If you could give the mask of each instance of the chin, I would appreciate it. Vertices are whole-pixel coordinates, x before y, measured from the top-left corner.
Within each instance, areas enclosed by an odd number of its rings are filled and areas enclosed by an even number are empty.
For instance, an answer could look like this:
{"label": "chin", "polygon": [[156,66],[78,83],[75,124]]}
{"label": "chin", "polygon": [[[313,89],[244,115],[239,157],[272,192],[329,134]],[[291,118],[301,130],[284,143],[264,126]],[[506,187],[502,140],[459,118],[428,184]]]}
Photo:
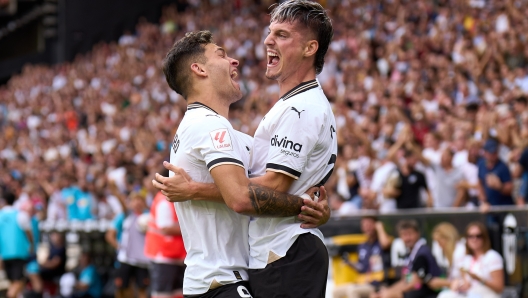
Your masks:
{"label": "chin", "polygon": [[267,79],[274,80],[278,80],[280,78],[281,74],[280,72],[278,73],[271,73],[267,71],[265,75]]}

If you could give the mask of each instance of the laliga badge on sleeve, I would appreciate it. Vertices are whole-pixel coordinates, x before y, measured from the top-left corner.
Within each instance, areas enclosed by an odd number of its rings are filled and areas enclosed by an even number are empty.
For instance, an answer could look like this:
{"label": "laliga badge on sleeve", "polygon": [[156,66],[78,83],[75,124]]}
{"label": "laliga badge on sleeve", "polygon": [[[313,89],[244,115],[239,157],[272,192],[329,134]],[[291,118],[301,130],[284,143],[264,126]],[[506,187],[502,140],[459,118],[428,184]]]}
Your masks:
{"label": "laliga badge on sleeve", "polygon": [[210,133],[214,148],[219,151],[233,151],[231,138],[228,130],[224,128],[225,129],[220,129],[212,131]]}

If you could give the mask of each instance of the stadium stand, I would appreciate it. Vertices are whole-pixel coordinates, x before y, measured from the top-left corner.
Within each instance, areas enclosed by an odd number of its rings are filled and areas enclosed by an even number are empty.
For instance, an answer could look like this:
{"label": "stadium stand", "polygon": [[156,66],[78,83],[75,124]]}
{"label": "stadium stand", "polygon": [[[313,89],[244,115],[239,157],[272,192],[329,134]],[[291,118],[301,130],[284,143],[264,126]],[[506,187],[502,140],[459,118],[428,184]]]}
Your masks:
{"label": "stadium stand", "polygon": [[[502,253],[503,218],[508,211],[514,214],[521,227],[527,222],[525,217],[528,192],[528,48],[528,2],[519,0],[355,1],[322,0],[334,22],[335,35],[326,58],[325,67],[318,79],[335,110],[339,148],[335,173],[326,185],[334,218],[321,228],[326,237],[360,233],[359,220],[363,214],[379,214],[391,236],[397,219],[413,215],[423,224],[425,238],[430,239],[431,228],[442,219],[452,222],[462,234],[470,218],[486,223],[490,231],[493,248]],[[0,88],[0,208],[4,195],[15,194],[18,208],[28,201],[35,207],[43,231],[67,231],[68,269],[76,268],[81,251],[85,249],[100,257],[91,258],[106,281],[115,256],[113,249],[105,243],[103,234],[112,219],[124,210],[121,198],[133,191],[143,191],[149,203],[156,193],[150,182],[156,172],[163,172],[162,162],[168,158],[168,148],[186,107],[186,102],[166,85],[160,65],[168,48],[187,31],[209,29],[230,55],[240,60],[244,98],[232,106],[230,120],[236,129],[252,135],[262,117],[278,98],[278,87],[264,76],[266,53],[263,44],[269,20],[268,8],[274,1],[239,0],[231,2],[196,0],[165,7],[157,25],[140,18],[134,31],[123,33],[117,41],[97,43],[89,53],[77,55],[70,61],[54,65],[29,64]],[[521,279],[507,279],[507,285],[523,285],[528,272],[521,272]],[[524,262],[523,247],[520,243],[518,258]],[[4,282],[0,277],[0,292]]]}

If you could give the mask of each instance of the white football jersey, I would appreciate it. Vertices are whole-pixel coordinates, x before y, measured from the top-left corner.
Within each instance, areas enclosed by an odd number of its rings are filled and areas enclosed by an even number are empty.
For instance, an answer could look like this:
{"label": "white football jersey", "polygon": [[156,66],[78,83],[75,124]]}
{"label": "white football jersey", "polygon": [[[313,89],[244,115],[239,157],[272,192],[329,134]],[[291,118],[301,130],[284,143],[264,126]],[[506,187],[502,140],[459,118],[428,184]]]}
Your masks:
{"label": "white football jersey", "polygon": [[[300,196],[311,187],[323,185],[328,179],[332,173],[337,153],[336,123],[330,104],[316,80],[302,83],[284,95],[280,99],[264,117],[255,133],[251,160],[250,177],[256,177],[264,175],[266,171],[273,171],[282,173],[296,179],[290,188],[289,193]],[[255,269],[264,268],[269,261],[284,256],[300,234],[309,232],[323,239],[322,233],[317,229],[302,229],[296,216],[284,218],[257,218],[251,221],[249,229],[250,253],[250,268]]]}
{"label": "white football jersey", "polygon": [[[211,288],[248,279],[247,269],[249,256],[248,233],[249,217],[236,213],[223,204],[204,201],[187,201],[175,204],[187,256],[185,260],[187,267],[185,272],[183,294],[188,295],[203,294]],[[229,121],[208,107],[200,103],[189,104],[184,117],[178,128],[171,147],[170,158],[170,163],[184,169],[194,181],[206,183],[214,183],[213,179],[210,174],[210,170],[217,166],[225,164],[232,164],[248,169],[252,141],[251,137],[233,129]],[[175,174],[170,172],[170,177]]]}

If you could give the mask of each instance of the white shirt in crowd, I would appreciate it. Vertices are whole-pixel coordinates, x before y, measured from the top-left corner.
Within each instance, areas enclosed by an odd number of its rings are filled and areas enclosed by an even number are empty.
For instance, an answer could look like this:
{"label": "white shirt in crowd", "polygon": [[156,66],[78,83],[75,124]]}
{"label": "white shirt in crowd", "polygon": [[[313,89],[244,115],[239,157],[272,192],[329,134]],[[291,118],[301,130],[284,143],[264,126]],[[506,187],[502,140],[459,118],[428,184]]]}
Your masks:
{"label": "white shirt in crowd", "polygon": [[[464,259],[462,268],[478,276],[483,280],[490,281],[492,272],[503,269],[503,259],[499,253],[491,249],[478,259],[476,259],[470,255],[466,255]],[[498,298],[502,297],[501,294],[497,293],[475,280],[474,280],[467,276],[466,278],[471,284],[466,297]]]}

